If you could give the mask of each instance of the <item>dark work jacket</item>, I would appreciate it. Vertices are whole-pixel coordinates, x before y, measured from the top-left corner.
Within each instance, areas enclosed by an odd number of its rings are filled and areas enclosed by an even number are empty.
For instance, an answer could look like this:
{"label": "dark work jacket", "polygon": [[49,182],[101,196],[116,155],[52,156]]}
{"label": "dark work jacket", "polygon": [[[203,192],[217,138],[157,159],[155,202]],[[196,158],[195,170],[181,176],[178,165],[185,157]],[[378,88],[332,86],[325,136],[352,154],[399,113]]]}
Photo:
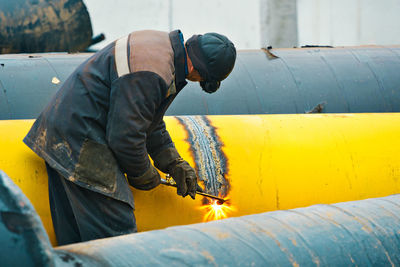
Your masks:
{"label": "dark work jacket", "polygon": [[163,150],[174,145],[166,129],[163,119],[166,110],[177,94],[187,83],[185,79],[185,50],[178,31],[168,33],[156,31],[137,31],[110,44],[95,54],[78,67],[65,82],[35,122],[24,141],[29,147],[68,180],[89,189],[128,203],[134,208],[133,197],[124,174],[134,178],[145,173],[151,165],[148,156],[154,157]]}

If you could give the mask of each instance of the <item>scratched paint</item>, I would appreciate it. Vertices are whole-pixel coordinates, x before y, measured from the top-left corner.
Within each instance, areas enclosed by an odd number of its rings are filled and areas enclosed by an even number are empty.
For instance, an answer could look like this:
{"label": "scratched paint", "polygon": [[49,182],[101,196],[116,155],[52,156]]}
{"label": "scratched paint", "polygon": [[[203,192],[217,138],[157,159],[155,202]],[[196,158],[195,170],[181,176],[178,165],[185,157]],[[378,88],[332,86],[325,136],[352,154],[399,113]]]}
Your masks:
{"label": "scratched paint", "polygon": [[226,178],[228,171],[228,165],[227,158],[222,150],[223,144],[217,133],[217,129],[212,125],[210,120],[205,116],[183,116],[181,117],[177,117],[178,121],[183,125],[188,135],[187,142],[189,142],[191,151],[194,158],[196,170],[199,180],[203,182],[207,193],[223,197],[226,197],[229,191],[230,186],[229,182]]}

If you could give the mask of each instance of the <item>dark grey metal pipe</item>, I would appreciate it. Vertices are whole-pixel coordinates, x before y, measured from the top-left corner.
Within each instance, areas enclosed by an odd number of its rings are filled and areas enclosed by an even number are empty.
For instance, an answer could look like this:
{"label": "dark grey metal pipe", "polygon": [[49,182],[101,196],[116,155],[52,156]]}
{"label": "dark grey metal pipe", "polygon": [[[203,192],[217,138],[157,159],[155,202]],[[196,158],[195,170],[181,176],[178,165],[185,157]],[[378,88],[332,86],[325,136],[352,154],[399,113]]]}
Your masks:
{"label": "dark grey metal pipe", "polygon": [[306,208],[271,212],[185,226],[172,227],[162,230],[139,233],[52,248],[38,216],[29,201],[5,173],[0,170],[0,239],[2,246],[0,253],[1,263],[5,266],[400,266],[400,195],[328,205],[317,205]]}
{"label": "dark grey metal pipe", "polygon": [[[400,112],[400,76],[397,72],[400,68],[400,46],[374,47],[320,48],[306,48],[259,50],[239,51],[236,64],[232,74],[223,82],[219,91],[212,95],[202,92],[197,83],[190,83],[179,95],[167,111],[167,115],[270,114],[283,114],[312,112],[335,113],[384,112]],[[92,54],[45,54],[23,55],[0,55],[0,119],[22,119],[35,118],[72,71]]]}
{"label": "dark grey metal pipe", "polygon": [[89,14],[82,0],[0,0],[0,54],[13,53],[28,53],[64,51],[85,51],[86,48],[91,45],[92,37],[92,28]]}
{"label": "dark grey metal pipe", "polygon": [[59,257],[69,256],[75,262],[89,265],[124,266],[400,266],[400,194],[389,197],[342,203],[331,205],[319,205],[291,210],[270,212],[193,225],[173,227],[162,230],[133,234],[55,248],[56,262],[60,262]]}

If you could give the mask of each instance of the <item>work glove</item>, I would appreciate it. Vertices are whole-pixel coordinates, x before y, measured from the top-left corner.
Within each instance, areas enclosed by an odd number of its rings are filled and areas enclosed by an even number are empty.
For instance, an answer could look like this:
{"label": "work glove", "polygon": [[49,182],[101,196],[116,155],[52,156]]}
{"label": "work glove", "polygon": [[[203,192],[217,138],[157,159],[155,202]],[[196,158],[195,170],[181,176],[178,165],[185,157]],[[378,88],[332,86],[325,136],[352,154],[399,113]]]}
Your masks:
{"label": "work glove", "polygon": [[186,161],[181,158],[179,158],[176,163],[171,166],[169,170],[169,173],[173,178],[177,185],[177,194],[183,197],[190,195],[192,199],[196,199],[195,198],[197,187],[197,180],[195,172],[193,168]]}
{"label": "work glove", "polygon": [[163,172],[171,175],[177,185],[177,194],[183,197],[190,195],[195,200],[196,190],[201,187],[197,183],[197,179],[195,171],[187,162],[181,158],[175,147],[170,147],[156,155],[153,159],[156,167]]}
{"label": "work glove", "polygon": [[130,175],[127,176],[129,184],[135,188],[141,190],[150,190],[158,186],[161,182],[161,178],[157,170],[150,163],[150,166],[148,170],[142,175],[138,177],[128,176]]}

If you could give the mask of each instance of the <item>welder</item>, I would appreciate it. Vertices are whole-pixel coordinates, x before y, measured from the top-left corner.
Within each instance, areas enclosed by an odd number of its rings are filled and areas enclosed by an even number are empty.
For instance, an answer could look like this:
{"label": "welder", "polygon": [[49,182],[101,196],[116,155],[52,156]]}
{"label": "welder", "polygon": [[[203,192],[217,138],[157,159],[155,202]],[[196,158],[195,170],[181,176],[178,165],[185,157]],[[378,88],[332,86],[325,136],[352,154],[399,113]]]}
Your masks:
{"label": "welder", "polygon": [[[213,33],[193,36],[185,42],[182,33],[178,30],[169,33],[150,30],[133,32],[113,42],[90,57],[74,71],[38,117],[24,141],[32,150],[45,160],[48,174],[50,208],[57,241],[61,245],[137,232],[134,214],[134,200],[129,185],[141,190],[151,190],[160,184],[160,176],[157,170],[170,174],[177,184],[177,194],[184,197],[188,195],[194,199],[198,185],[195,170],[180,156],[173,143],[163,121],[163,117],[168,107],[177,95],[187,83],[186,79],[192,81],[197,81],[205,92],[210,93],[216,92],[222,82],[232,71],[236,57],[236,51],[232,42],[224,35]],[[149,156],[153,159],[154,166],[150,163]]]}

